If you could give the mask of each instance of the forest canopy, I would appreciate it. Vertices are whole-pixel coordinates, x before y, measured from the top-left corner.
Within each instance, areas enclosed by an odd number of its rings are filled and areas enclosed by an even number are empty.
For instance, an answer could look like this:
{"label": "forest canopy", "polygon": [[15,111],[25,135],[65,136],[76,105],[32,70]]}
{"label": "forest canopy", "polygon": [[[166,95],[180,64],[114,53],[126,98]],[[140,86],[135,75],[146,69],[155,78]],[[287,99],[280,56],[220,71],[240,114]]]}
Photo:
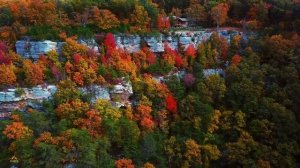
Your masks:
{"label": "forest canopy", "polygon": [[[38,107],[18,104],[19,109],[11,112],[9,117],[0,119],[0,167],[49,167],[53,168],[67,166],[83,168],[113,168],[164,168],[241,167],[299,167],[300,161],[300,77],[299,1],[285,0],[144,0],[1,0],[0,5],[0,92],[15,89],[14,95],[25,96],[24,88],[54,84],[57,89],[52,98],[40,102]],[[140,44],[141,48],[137,52],[129,53],[117,47],[115,33],[155,36],[159,33],[174,35],[175,31],[185,30],[190,32],[207,28],[211,31],[211,36],[197,45],[191,44],[175,49],[165,43],[163,52],[155,53],[146,44]],[[51,51],[40,55],[36,61],[16,53],[15,42],[25,36],[37,40],[51,40],[64,42],[61,52]],[[109,91],[111,99],[92,99],[96,94],[93,90],[94,86],[101,86]],[[77,41],[81,38],[94,38],[99,48],[98,53]],[[231,32],[231,26],[243,33],[234,35],[229,41],[219,34],[219,26]],[[124,83],[130,85],[132,91],[120,96],[114,89]],[[188,21],[188,27],[178,26],[177,18]],[[0,101],[0,113],[8,109]],[[128,100],[121,106],[115,105],[124,99]],[[204,73],[218,70],[223,73]]]}

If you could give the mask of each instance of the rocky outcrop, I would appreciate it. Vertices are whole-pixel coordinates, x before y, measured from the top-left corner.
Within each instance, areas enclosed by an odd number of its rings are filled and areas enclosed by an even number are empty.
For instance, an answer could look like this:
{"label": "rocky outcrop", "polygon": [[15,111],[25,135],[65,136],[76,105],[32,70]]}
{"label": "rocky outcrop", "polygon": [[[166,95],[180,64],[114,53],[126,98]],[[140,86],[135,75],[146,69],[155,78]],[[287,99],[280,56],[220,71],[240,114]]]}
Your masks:
{"label": "rocky outcrop", "polygon": [[30,88],[23,88],[19,89],[23,91],[21,92],[23,93],[17,94],[17,89],[9,89],[6,91],[1,91],[0,94],[0,103],[9,102],[15,102],[25,100],[38,100],[49,99],[56,90],[56,86],[52,85],[50,85],[43,87],[39,85],[39,86],[34,87]]}
{"label": "rocky outcrop", "polygon": [[[212,30],[201,30],[199,31],[180,31],[172,32],[167,35],[160,34],[151,36],[127,35],[115,35],[116,45],[117,47],[126,51],[130,53],[134,53],[140,49],[142,43],[146,44],[153,52],[164,52],[164,44],[166,43],[173,49],[178,50],[179,46],[185,48],[189,45],[197,46],[204,41],[210,38],[212,34]],[[44,41],[33,41],[21,40],[16,42],[16,50],[18,54],[26,58],[30,58],[37,59],[40,54],[44,54],[52,50],[55,50],[59,53],[61,53],[61,49],[64,43],[60,42]],[[245,34],[239,31],[235,30],[222,30],[218,33],[229,42],[234,35],[241,34],[243,37],[243,39],[248,39],[249,34]],[[98,45],[94,39],[79,39],[78,42],[85,45],[89,48],[93,50],[97,53],[99,52]]]}
{"label": "rocky outcrop", "polygon": [[35,41],[37,42],[31,41],[25,41],[21,40],[16,42],[16,51],[17,53],[25,58],[29,58],[36,59],[40,56],[39,55],[46,53],[52,50],[60,51],[59,50],[60,46],[59,43],[50,41],[49,40],[43,41]]}
{"label": "rocky outcrop", "polygon": [[114,106],[118,107],[127,106],[131,106],[131,100],[130,102],[129,98],[133,93],[133,89],[131,83],[128,81],[123,81],[113,86],[112,90],[110,92],[111,99]]}
{"label": "rocky outcrop", "polygon": [[[48,100],[52,98],[57,89],[55,85],[39,86],[34,87],[30,88],[14,89],[9,89],[0,92],[0,118],[6,118],[12,111],[17,110],[23,110],[29,107],[31,108],[38,109],[42,108],[41,104],[44,100]],[[129,98],[133,93],[131,82],[123,81],[118,84],[113,85],[111,90],[106,87],[103,87],[99,85],[95,85],[87,87],[79,88],[79,89],[83,94],[87,94],[91,96],[91,101],[94,102],[98,99],[102,99],[111,100],[112,104],[117,107],[126,106],[130,106],[131,104]]]}
{"label": "rocky outcrop", "polygon": [[223,69],[204,69],[203,72],[204,76],[207,77],[213,75],[219,75],[223,77],[225,77],[225,73]]}
{"label": "rocky outcrop", "polygon": [[80,91],[84,94],[90,94],[91,96],[91,102],[96,102],[97,99],[102,99],[111,100],[109,92],[109,89],[108,88],[97,85],[95,85],[88,87],[80,88]]}

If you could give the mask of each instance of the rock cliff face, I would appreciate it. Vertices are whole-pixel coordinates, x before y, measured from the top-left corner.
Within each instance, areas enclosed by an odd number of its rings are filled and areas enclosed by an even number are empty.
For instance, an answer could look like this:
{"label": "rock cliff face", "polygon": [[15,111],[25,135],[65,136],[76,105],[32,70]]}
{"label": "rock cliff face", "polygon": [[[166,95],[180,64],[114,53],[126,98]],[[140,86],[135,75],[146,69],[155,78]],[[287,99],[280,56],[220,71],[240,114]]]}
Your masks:
{"label": "rock cliff face", "polygon": [[[27,107],[38,109],[41,107],[40,104],[43,100],[47,100],[52,98],[57,89],[55,85],[51,85],[43,86],[38,85],[38,86],[30,88],[22,88],[23,92],[22,94],[17,94],[17,89],[9,89],[5,91],[0,91],[0,119],[5,118],[14,110],[23,110]],[[111,90],[105,87],[98,85],[91,86],[87,88],[79,88],[80,92],[84,94],[89,94],[91,97],[91,101],[94,102],[98,99],[112,100],[112,103],[117,107],[126,106],[130,105],[130,101],[128,100],[129,96],[133,94],[132,86],[130,82],[123,81],[118,84],[113,86]]]}
{"label": "rock cliff face", "polygon": [[56,50],[60,47],[59,44],[59,43],[47,40],[45,41],[39,41],[35,42],[31,41],[17,41],[16,44],[16,51],[17,53],[25,58],[31,58],[35,59],[38,58],[39,55],[42,54],[46,53],[52,50]]}
{"label": "rock cliff face", "polygon": [[[49,85],[43,86],[39,85],[31,88],[22,88],[22,94],[18,94],[18,90],[14,88],[12,89],[8,89],[5,91],[0,91],[0,119],[6,118],[10,116],[11,112],[15,110],[23,110],[29,107],[32,108],[38,109],[42,108],[41,104],[43,100],[47,100],[52,98],[57,89],[55,85]],[[79,88],[82,94],[87,94],[91,96],[91,101],[94,102],[98,99],[103,99],[110,100],[114,106],[118,107],[127,106],[131,106],[131,101],[130,103],[129,97],[133,94],[133,90],[131,82],[123,80],[119,83],[113,86],[112,89],[98,85],[88,86],[90,87]],[[176,72],[171,72],[166,76],[154,76],[154,79],[158,82],[164,82],[167,78],[171,76],[175,76],[181,78],[187,73],[184,71],[178,71]],[[225,75],[223,69],[205,69],[203,72],[205,76],[208,76],[216,74],[219,75]]]}
{"label": "rock cliff face", "polygon": [[[130,53],[138,51],[141,47],[142,43],[146,44],[153,52],[159,53],[164,51],[164,44],[166,43],[173,49],[177,50],[180,46],[185,48],[190,45],[198,46],[200,43],[209,39],[212,34],[212,31],[204,30],[199,31],[178,31],[170,33],[167,35],[160,34],[153,36],[124,35],[115,35],[116,43],[117,47],[122,49]],[[55,50],[60,54],[63,42],[41,41],[27,41],[21,40],[16,42],[16,50],[18,54],[26,58],[30,58],[37,59],[40,54],[48,53],[48,51]],[[245,34],[236,30],[229,30],[231,31],[224,30],[219,31],[220,36],[224,37],[229,43],[233,36],[238,34],[242,35],[244,40],[249,36]],[[83,44],[92,49],[96,52],[99,52],[97,44],[94,39],[83,39],[77,41],[82,44]]]}

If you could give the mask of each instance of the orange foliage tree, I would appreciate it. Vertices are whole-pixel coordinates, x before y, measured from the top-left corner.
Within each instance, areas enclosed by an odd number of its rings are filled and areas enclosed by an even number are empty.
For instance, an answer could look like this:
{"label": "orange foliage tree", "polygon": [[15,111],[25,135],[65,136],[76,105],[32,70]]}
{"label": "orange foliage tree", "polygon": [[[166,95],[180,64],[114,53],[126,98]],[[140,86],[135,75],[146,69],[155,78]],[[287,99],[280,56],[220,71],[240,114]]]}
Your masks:
{"label": "orange foliage tree", "polygon": [[65,64],[65,68],[64,66],[65,72],[68,74],[66,75],[70,75],[72,72],[74,67],[72,63],[69,61],[68,60]]}
{"label": "orange foliage tree", "polygon": [[156,56],[154,54],[149,48],[145,47],[140,50],[136,52],[132,55],[132,59],[135,64],[138,70],[139,69],[145,69],[150,65],[155,63],[156,61]]}
{"label": "orange foliage tree", "polygon": [[66,57],[68,59],[66,60],[72,61],[72,57],[76,54],[85,55],[87,52],[88,48],[84,45],[78,43],[75,37],[73,38],[67,38],[65,39],[66,43],[63,45],[62,50],[62,55]]}
{"label": "orange foliage tree", "polygon": [[79,86],[83,86],[84,82],[84,80],[82,74],[79,72],[75,72],[73,76],[73,81]]}
{"label": "orange foliage tree", "polygon": [[160,98],[164,98],[171,93],[166,84],[160,83],[155,80],[154,80],[152,76],[148,74],[144,74],[143,76],[143,80],[145,85],[145,92],[149,98],[159,97]]}
{"label": "orange foliage tree", "polygon": [[103,56],[106,60],[104,66],[108,67],[112,67],[114,69],[119,71],[123,73],[134,75],[136,74],[136,70],[137,70],[135,63],[132,60],[130,54],[120,49],[117,49],[113,50],[110,57],[109,58],[105,58],[105,56]]}
{"label": "orange foliage tree", "polygon": [[33,145],[34,147],[38,147],[41,142],[43,143],[56,145],[58,144],[58,140],[57,138],[52,136],[50,132],[43,132],[43,133],[39,135],[39,137],[35,140]]}
{"label": "orange foliage tree", "polygon": [[13,85],[16,81],[16,76],[14,72],[15,67],[12,65],[10,65],[0,64],[0,85]]}
{"label": "orange foliage tree", "polygon": [[31,0],[30,0],[22,0],[18,1],[12,1],[9,5],[10,9],[12,12],[15,21],[22,23],[23,25],[34,24],[41,24],[54,25],[56,21],[57,23],[58,17],[56,13],[56,5],[54,1]]}
{"label": "orange foliage tree", "polygon": [[25,82],[30,85],[35,85],[42,84],[44,79],[44,66],[40,65],[42,64],[33,63],[29,60],[24,60],[23,63],[23,69],[25,73]]}
{"label": "orange foliage tree", "polygon": [[162,56],[163,60],[165,60],[168,64],[173,65],[175,64],[175,57],[178,55],[176,51],[169,47],[169,46],[166,42],[164,45],[164,52]]}
{"label": "orange foliage tree", "polygon": [[141,104],[137,107],[135,117],[140,123],[140,124],[144,129],[149,130],[153,129],[155,124],[154,123],[153,119],[151,115],[152,109],[150,106],[142,104]]}
{"label": "orange foliage tree", "polygon": [[92,13],[93,13],[92,17],[92,21],[101,29],[105,30],[117,27],[120,23],[118,19],[110,10],[105,10],[107,9],[101,10],[97,8],[99,7],[94,6],[92,9]]}
{"label": "orange foliage tree", "polygon": [[92,110],[87,111],[85,114],[85,118],[79,118],[74,121],[74,125],[82,129],[86,129],[89,133],[91,135],[95,137],[101,135],[102,131],[101,124],[101,118],[99,112],[96,112],[98,111],[92,109]]}
{"label": "orange foliage tree", "polygon": [[[55,145],[56,149],[58,150],[62,150],[66,153],[71,152],[73,149],[74,151],[75,146],[74,142],[71,140],[70,135],[70,131],[68,130],[58,136],[54,136],[49,132],[44,132],[40,134],[38,138],[36,138],[33,144],[34,149],[35,148],[39,148],[41,143],[53,145]],[[65,159],[61,159],[62,162],[66,161]]]}
{"label": "orange foliage tree", "polygon": [[237,54],[233,56],[231,60],[232,65],[236,65],[240,63],[242,59],[240,55]]}
{"label": "orange foliage tree", "polygon": [[11,117],[13,121],[11,124],[6,125],[5,129],[4,129],[3,133],[7,138],[16,140],[30,136],[32,136],[33,131],[23,124],[23,122],[21,122],[20,117],[17,115],[12,115]]}
{"label": "orange foliage tree", "polygon": [[225,3],[221,3],[217,5],[211,9],[211,14],[212,18],[217,26],[218,29],[219,27],[219,26],[225,23],[228,17],[229,6]]}
{"label": "orange foliage tree", "polygon": [[78,118],[79,117],[84,116],[85,112],[89,110],[89,106],[88,103],[82,102],[81,100],[77,99],[64,103],[59,105],[58,106],[55,111],[56,111],[56,114],[62,119],[69,119],[74,120]]}
{"label": "orange foliage tree", "polygon": [[135,167],[131,159],[120,159],[116,161],[115,162],[116,168],[134,168]]}

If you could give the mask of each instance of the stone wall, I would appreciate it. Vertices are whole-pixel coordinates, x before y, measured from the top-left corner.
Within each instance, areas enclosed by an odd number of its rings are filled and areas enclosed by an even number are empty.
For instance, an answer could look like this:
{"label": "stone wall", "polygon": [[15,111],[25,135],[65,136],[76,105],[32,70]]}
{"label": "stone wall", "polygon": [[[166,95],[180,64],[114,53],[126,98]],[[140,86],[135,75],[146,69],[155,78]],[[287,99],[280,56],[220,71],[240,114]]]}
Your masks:
{"label": "stone wall", "polygon": [[[191,44],[197,47],[201,42],[205,41],[211,37],[212,31],[206,30],[202,30],[200,31],[178,31],[170,33],[167,35],[160,34],[155,36],[149,36],[127,35],[115,35],[116,43],[117,47],[122,49],[131,53],[138,51],[140,48],[143,41],[153,52],[164,52],[164,44],[167,43],[172,48],[176,50],[181,46],[186,47]],[[61,49],[64,44],[61,42],[54,42],[46,40],[47,41],[29,41],[21,40],[16,42],[16,50],[18,54],[26,58],[30,58],[37,59],[40,54],[48,53],[48,51],[55,50],[59,53],[61,53]],[[224,30],[219,31],[220,36],[224,37],[229,43],[234,35],[240,34],[244,37],[242,38],[246,40],[248,35],[236,30],[229,30],[231,31]],[[94,50],[95,52],[99,52],[97,44],[94,39],[87,39],[83,40],[79,40],[78,42],[85,45],[90,48]]]}

